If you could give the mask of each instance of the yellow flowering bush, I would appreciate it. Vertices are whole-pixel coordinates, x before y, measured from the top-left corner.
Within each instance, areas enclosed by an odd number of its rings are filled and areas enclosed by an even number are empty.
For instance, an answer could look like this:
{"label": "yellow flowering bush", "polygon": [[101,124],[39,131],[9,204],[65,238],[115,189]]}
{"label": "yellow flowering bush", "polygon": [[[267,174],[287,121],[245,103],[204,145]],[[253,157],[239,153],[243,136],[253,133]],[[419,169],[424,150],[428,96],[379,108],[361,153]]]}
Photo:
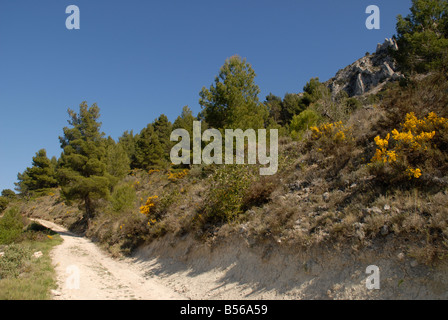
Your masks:
{"label": "yellow flowering bush", "polygon": [[[336,174],[351,159],[356,146],[355,140],[353,134],[352,128],[340,121],[338,122],[321,124],[320,126],[314,126],[310,127],[311,132],[311,136],[307,144],[307,146],[316,151],[311,153],[312,159],[319,162],[329,170],[330,174]],[[319,161],[326,161],[325,163]]]}
{"label": "yellow flowering bush", "polygon": [[414,169],[410,167],[406,170],[407,175],[408,173],[409,179],[416,178],[418,179],[422,174],[420,169],[418,168]]}
{"label": "yellow flowering bush", "polygon": [[376,150],[374,157],[372,158],[372,162],[393,163],[397,161],[397,154],[395,150],[387,150],[389,143],[390,138],[390,134],[386,134],[388,135],[384,138],[386,139],[381,139],[379,136],[375,137],[375,142],[378,148]]}
{"label": "yellow flowering bush", "polygon": [[345,141],[349,132],[349,128],[345,127],[341,120],[339,122],[323,124],[319,126],[313,126],[310,128],[312,132],[312,139],[317,140],[325,138],[335,141]]}
{"label": "yellow flowering bush", "polygon": [[405,115],[405,122],[401,124],[401,130],[394,129],[383,139],[378,135],[374,140],[377,147],[374,155],[371,160],[371,165],[390,165],[396,171],[404,172],[409,179],[419,179],[422,175],[422,169],[413,167],[421,163],[427,157],[427,151],[431,149],[438,149],[433,140],[437,135],[448,131],[448,119],[439,117],[432,111],[429,115],[420,120],[413,111]]}
{"label": "yellow flowering bush", "polygon": [[155,196],[149,197],[147,199],[145,205],[141,206],[140,209],[140,213],[147,215],[150,213],[151,209],[151,208],[155,206],[155,204],[154,199],[155,201],[158,197],[156,194]]}
{"label": "yellow flowering bush", "polygon": [[188,169],[183,169],[183,170],[179,172],[175,172],[169,171],[168,175],[168,179],[173,182],[183,178],[188,175],[189,171]]}
{"label": "yellow flowering bush", "polygon": [[150,219],[147,223],[148,226],[152,226],[152,225],[156,224],[157,220],[155,219]]}

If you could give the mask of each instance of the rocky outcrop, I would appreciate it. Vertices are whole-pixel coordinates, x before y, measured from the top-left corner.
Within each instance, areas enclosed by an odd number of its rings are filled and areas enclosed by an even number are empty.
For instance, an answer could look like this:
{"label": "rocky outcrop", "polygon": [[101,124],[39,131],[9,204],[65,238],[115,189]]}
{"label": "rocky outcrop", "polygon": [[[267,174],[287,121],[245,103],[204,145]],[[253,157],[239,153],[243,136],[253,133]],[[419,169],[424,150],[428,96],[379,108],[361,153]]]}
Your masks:
{"label": "rocky outcrop", "polygon": [[386,39],[384,43],[378,45],[375,53],[366,55],[352,64],[338,71],[336,75],[325,83],[331,89],[333,99],[342,91],[345,91],[350,97],[362,95],[366,93],[371,93],[374,89],[378,89],[389,81],[395,81],[404,77],[397,69],[397,63],[391,55],[391,50],[398,50],[397,42],[393,39]]}

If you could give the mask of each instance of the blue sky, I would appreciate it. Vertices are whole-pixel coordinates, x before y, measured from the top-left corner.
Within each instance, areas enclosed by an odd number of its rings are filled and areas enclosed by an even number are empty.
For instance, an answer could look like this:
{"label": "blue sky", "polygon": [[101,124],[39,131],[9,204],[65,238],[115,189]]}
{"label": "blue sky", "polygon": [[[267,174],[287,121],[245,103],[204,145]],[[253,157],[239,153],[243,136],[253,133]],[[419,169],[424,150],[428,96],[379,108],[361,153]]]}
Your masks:
{"label": "blue sky", "polygon": [[[179,115],[183,106],[188,104],[195,114],[200,111],[199,92],[203,86],[209,87],[227,57],[237,54],[246,58],[257,74],[256,81],[261,90],[261,102],[270,92],[282,97],[288,92],[300,92],[310,78],[318,76],[322,82],[328,80],[340,69],[360,58],[368,51],[374,52],[377,44],[395,33],[396,15],[408,15],[412,0],[314,0],[232,0],[228,1],[204,0],[166,0],[162,1],[142,0],[111,1],[95,0],[0,0],[0,189],[13,188],[18,172],[23,172],[31,163],[32,158],[39,149],[46,148],[49,157],[60,155],[59,137],[68,119],[67,108],[78,110],[80,102],[97,103],[101,110],[102,131],[116,139],[126,130],[137,132],[164,112],[172,122]],[[368,15],[365,11],[368,5],[377,5],[381,11],[381,30],[369,30],[364,26]],[[68,30],[65,25],[66,7],[73,4],[80,8],[80,30]]]}

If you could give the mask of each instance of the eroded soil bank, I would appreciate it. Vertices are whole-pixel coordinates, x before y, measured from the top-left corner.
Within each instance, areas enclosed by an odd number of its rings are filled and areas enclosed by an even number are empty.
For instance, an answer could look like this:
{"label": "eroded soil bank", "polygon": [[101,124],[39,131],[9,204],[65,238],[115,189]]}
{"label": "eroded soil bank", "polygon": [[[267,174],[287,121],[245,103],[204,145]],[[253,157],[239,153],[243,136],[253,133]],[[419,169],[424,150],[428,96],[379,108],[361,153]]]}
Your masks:
{"label": "eroded soil bank", "polygon": [[[325,249],[317,249],[307,252],[285,247],[280,244],[266,244],[254,246],[249,245],[245,239],[236,236],[212,246],[198,242],[188,236],[181,240],[167,236],[139,249],[134,255],[135,263],[148,277],[155,277],[168,287],[188,298],[195,299],[448,299],[448,264],[441,260],[435,267],[422,264],[405,254],[405,246],[387,240],[359,251],[349,249],[340,251]],[[366,273],[366,268],[371,265],[378,266],[380,289],[368,289],[366,285],[367,280],[373,284],[372,273]]]}

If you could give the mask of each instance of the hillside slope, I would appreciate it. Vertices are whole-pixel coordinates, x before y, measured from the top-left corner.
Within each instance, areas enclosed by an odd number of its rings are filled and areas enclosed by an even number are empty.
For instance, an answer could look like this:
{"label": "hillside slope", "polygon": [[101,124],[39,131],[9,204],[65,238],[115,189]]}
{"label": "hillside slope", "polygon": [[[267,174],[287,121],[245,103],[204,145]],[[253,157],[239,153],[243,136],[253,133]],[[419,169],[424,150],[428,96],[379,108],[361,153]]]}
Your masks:
{"label": "hillside slope", "polygon": [[[135,170],[121,182],[135,192],[135,202],[127,209],[115,212],[106,201],[84,232],[114,257],[130,256],[142,271],[155,276],[167,286],[187,297],[199,299],[258,299],[445,299],[448,291],[446,245],[448,207],[447,184],[441,170],[445,162],[431,164],[432,155],[428,152],[422,177],[410,179],[402,169],[383,164],[379,167],[371,165],[376,150],[375,136],[384,136],[403,121],[405,115],[411,111],[423,116],[431,111],[444,115],[447,98],[443,92],[448,89],[446,76],[435,74],[413,80],[412,86],[402,88],[397,84],[378,93],[381,98],[377,106],[366,105],[355,111],[343,126],[350,129],[350,140],[314,140],[310,131],[302,141],[282,140],[280,144],[280,164],[278,174],[261,178],[251,166],[196,166],[176,172]],[[55,221],[75,230],[82,228],[82,211],[75,206],[66,206],[56,189],[53,194],[21,203],[21,211],[27,215]],[[242,212],[230,221],[214,220],[207,216],[207,210],[233,205],[237,200]],[[370,265],[379,266],[381,290],[368,290],[366,268]],[[149,203],[154,203],[147,214],[141,214],[141,208]]]}
{"label": "hillside slope", "polygon": [[[90,238],[115,257],[130,256],[136,258],[142,267],[166,280],[167,285],[193,298],[327,298],[383,299],[404,298],[445,298],[448,286],[446,267],[448,251],[448,108],[448,80],[445,72],[435,71],[403,78],[389,54],[396,44],[389,40],[372,55],[368,55],[340,71],[327,85],[331,93],[312,96],[307,111],[320,115],[317,122],[305,126],[296,140],[285,134],[279,140],[279,171],[271,176],[259,176],[259,165],[172,165],[148,169],[135,168],[116,182],[110,193],[103,184],[95,206],[90,202],[89,216],[85,215],[86,201],[69,198],[58,187],[39,196],[24,197],[12,202],[26,216],[53,221]],[[381,274],[381,290],[366,289],[366,267],[377,266]],[[157,135],[153,127],[148,126],[149,142]],[[328,90],[315,81],[313,85],[320,94]],[[339,99],[340,93],[356,100]],[[79,178],[79,174],[73,176],[80,181],[88,181],[88,177]],[[117,148],[115,156],[124,153]],[[106,167],[97,162],[99,169]]]}

